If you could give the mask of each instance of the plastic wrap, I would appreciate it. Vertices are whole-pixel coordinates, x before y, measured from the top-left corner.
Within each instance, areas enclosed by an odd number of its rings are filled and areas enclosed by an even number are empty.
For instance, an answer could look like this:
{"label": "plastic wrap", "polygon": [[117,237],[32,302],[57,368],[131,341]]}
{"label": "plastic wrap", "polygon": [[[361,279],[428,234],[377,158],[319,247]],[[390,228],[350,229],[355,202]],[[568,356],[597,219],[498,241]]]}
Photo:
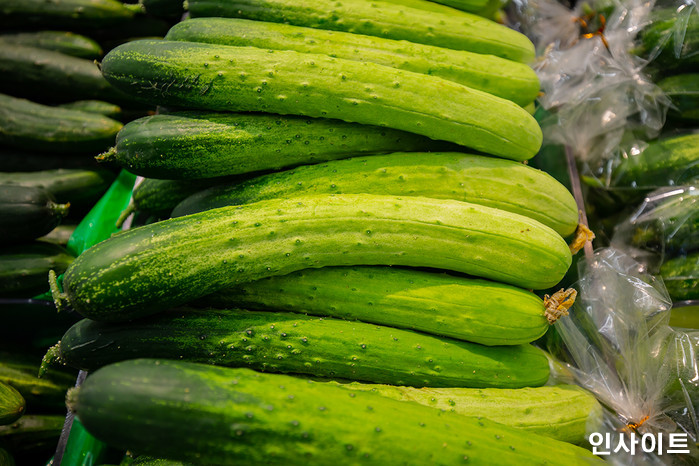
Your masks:
{"label": "plastic wrap", "polygon": [[[596,250],[591,261],[580,264],[579,296],[568,318],[557,321],[555,327],[564,345],[550,350],[568,364],[577,384],[591,391],[605,407],[604,423],[593,427],[588,436],[597,453],[614,464],[644,465],[669,464],[693,464],[699,454],[697,447],[699,396],[699,368],[697,357],[699,346],[699,333],[673,329],[669,325],[671,302],[662,281],[645,272],[645,267],[623,252],[612,248]],[[659,437],[664,444],[658,449]],[[680,450],[688,453],[671,453]]]}

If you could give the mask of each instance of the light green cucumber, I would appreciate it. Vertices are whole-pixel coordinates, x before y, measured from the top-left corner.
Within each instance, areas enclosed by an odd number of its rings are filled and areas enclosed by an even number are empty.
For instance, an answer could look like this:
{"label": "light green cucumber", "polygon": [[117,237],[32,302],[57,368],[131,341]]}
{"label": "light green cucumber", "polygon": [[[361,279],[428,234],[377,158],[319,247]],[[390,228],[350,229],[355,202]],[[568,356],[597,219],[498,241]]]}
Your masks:
{"label": "light green cucumber", "polygon": [[574,233],[578,222],[577,206],[573,197],[565,187],[545,172],[511,161],[471,154],[434,152],[430,153],[413,152],[355,158],[299,167],[288,171],[268,174],[242,182],[221,184],[201,191],[182,201],[172,212],[173,217],[180,216],[229,205],[237,205],[275,198],[289,198],[300,195],[354,193],[384,194],[428,197],[438,199],[453,199],[492,207],[530,217],[555,230],[564,237]]}
{"label": "light green cucumber", "polygon": [[388,127],[458,144],[490,154],[519,161],[531,158],[537,153],[542,141],[541,129],[535,119],[524,109],[512,102],[444,79],[376,64],[330,57],[326,55],[210,44],[170,41],[139,40],[124,44],[111,51],[102,61],[102,72],[109,82],[121,90],[147,101],[161,104],[217,110],[265,112],[340,119],[344,121]]}
{"label": "light green cucumber", "polygon": [[276,50],[294,50],[299,52],[325,54],[338,58],[375,63],[414,72],[436,76],[513,101],[523,107],[535,99],[539,91],[539,81],[533,70],[527,65],[493,56],[426,45],[405,41],[400,41],[337,31],[331,31],[290,25],[230,18],[195,18],[175,24],[168,33],[165,39],[237,46],[247,46]]}
{"label": "light green cucumber", "polygon": [[456,11],[447,13],[406,6],[390,2],[363,0],[355,0],[351,2],[337,2],[333,0],[188,0],[187,7],[192,17],[232,17],[271,22],[284,23],[300,26],[342,31],[399,40],[404,40],[441,47],[493,55],[525,63],[534,59],[534,45],[523,34],[476,15]]}
{"label": "light green cucumber", "polygon": [[242,307],[248,309],[295,312],[375,323],[392,327],[409,329],[489,345],[513,345],[531,342],[542,336],[548,328],[545,305],[539,297],[532,293],[509,285],[483,280],[471,279],[410,269],[382,267],[325,267],[318,269],[309,269],[282,276],[259,280],[220,291],[206,298],[204,302],[217,307]]}
{"label": "light green cucumber", "polygon": [[558,233],[534,220],[512,213],[464,202],[416,197],[400,197],[358,194],[307,196],[286,200],[274,199],[241,206],[231,206],[168,220],[126,231],[94,246],[80,255],[64,274],[65,294],[54,287],[56,304],[60,307],[68,303],[83,316],[99,320],[126,320],[153,313],[204,296],[224,287],[308,268],[349,265],[398,265],[439,268],[493,279],[529,289],[546,289],[558,283],[570,266],[572,258],[568,246]]}
{"label": "light green cucumber", "polygon": [[231,369],[163,360],[135,360],[105,367],[89,377],[82,387],[70,393],[68,403],[90,433],[119,447],[174,459],[207,464],[280,464],[297,465],[360,464],[375,465],[398,464],[503,464],[590,465],[603,462],[585,449],[482,419],[447,413],[413,403],[405,403],[368,392],[353,392],[337,387],[281,375],[257,373],[246,369]]}

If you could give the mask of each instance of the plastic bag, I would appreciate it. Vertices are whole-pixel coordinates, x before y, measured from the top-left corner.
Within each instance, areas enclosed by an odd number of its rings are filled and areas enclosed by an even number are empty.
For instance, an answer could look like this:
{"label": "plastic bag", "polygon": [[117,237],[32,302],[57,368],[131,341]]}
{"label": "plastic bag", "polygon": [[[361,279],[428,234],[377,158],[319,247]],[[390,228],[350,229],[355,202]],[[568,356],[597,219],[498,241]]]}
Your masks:
{"label": "plastic bag", "polygon": [[[588,434],[594,451],[614,464],[652,465],[669,464],[692,464],[699,456],[697,446],[699,403],[699,364],[696,357],[699,347],[699,333],[674,330],[668,325],[671,303],[662,281],[645,272],[645,267],[617,249],[607,248],[596,250],[591,261],[580,263],[579,296],[568,318],[559,320],[554,326],[565,346],[549,349],[567,364],[578,384],[592,392],[605,407],[604,424]],[[657,447],[659,437],[663,443],[662,448]],[[680,449],[687,453],[670,453]],[[634,454],[630,451],[633,444]]]}

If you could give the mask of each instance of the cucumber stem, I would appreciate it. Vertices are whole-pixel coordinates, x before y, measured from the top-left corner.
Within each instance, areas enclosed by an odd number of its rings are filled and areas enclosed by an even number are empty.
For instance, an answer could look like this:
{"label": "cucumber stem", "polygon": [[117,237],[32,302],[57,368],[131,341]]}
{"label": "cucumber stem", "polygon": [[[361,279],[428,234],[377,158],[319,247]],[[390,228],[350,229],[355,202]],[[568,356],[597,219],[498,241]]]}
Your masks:
{"label": "cucumber stem", "polygon": [[77,395],[79,392],[79,387],[72,387],[67,390],[66,395],[66,405],[70,413],[76,414]]}
{"label": "cucumber stem", "polygon": [[111,147],[110,149],[105,152],[102,153],[95,157],[95,159],[99,162],[107,162],[116,160],[116,157],[117,151],[116,147]]}
{"label": "cucumber stem", "polygon": [[134,211],[135,213],[136,208],[134,203],[132,199],[127,207],[122,211],[115,224],[116,228],[121,228],[123,224],[130,214],[131,215]]}
{"label": "cucumber stem", "polygon": [[69,212],[70,207],[70,203],[62,204],[58,204],[53,202],[49,202],[48,206],[51,211],[59,215],[63,218],[67,216]]}
{"label": "cucumber stem", "polygon": [[550,325],[554,324],[558,319],[569,314],[568,310],[574,303],[577,296],[577,290],[570,288],[566,290],[562,289],[550,296],[548,295],[544,295],[545,315]]}
{"label": "cucumber stem", "polygon": [[595,234],[585,225],[581,223],[579,223],[573,240],[569,246],[570,251],[574,255],[581,250],[584,246],[586,242],[591,241],[595,238]]}
{"label": "cucumber stem", "polygon": [[60,352],[60,340],[57,344],[49,348],[43,358],[38,373],[37,377],[41,378],[48,372],[51,367],[54,367],[59,364],[64,364]]}
{"label": "cucumber stem", "polygon": [[48,275],[51,294],[55,305],[58,312],[61,312],[65,307],[64,303],[69,302],[68,298],[67,293],[61,291],[58,284],[57,280],[57,276],[54,270],[50,270]]}

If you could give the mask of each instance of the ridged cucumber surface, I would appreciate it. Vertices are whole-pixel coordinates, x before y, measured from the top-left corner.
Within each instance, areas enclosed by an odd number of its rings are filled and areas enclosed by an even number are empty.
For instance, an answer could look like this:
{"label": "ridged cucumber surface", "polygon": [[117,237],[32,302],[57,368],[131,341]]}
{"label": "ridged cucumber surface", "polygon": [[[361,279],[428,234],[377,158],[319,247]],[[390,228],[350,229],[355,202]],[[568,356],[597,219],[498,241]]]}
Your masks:
{"label": "ridged cucumber surface", "polygon": [[320,316],[328,316],[414,330],[489,345],[513,345],[531,342],[542,336],[548,328],[544,304],[536,294],[512,286],[490,281],[465,278],[416,270],[384,267],[325,267],[318,269],[310,269],[252,282],[223,290],[205,298],[205,302],[217,307],[241,307],[248,309],[297,312]]}
{"label": "ridged cucumber surface", "polygon": [[453,199],[493,207],[532,218],[555,230],[564,237],[574,233],[578,222],[577,206],[573,197],[565,187],[545,172],[511,161],[471,154],[434,152],[430,153],[413,152],[355,158],[299,167],[289,171],[268,174],[239,183],[229,183],[209,188],[193,195],[180,203],[173,211],[172,216],[180,216],[229,205],[237,205],[275,198],[289,198],[300,195],[361,193],[418,196],[440,199]]}
{"label": "ridged cucumber surface", "polygon": [[142,8],[138,5],[128,5],[116,0],[53,0],[49,2],[42,0],[3,0],[0,10],[0,24],[5,30],[41,27],[55,27],[60,24],[61,28],[72,29],[98,29],[106,26],[128,24]]}
{"label": "ridged cucumber surface", "polygon": [[370,63],[330,57],[326,55],[210,44],[170,41],[139,40],[126,43],[111,51],[102,61],[102,71],[107,80],[123,91],[148,101],[165,105],[234,111],[250,111],[332,118],[357,123],[388,127],[458,144],[494,155],[517,160],[529,159],[537,153],[542,141],[542,132],[535,119],[515,103],[441,78]]}
{"label": "ridged cucumber surface", "polygon": [[92,370],[114,362],[141,357],[157,357],[186,360],[224,366],[247,367],[264,371],[291,373],[400,385],[443,387],[488,387],[511,388],[543,385],[549,378],[548,360],[543,352],[529,345],[503,346],[487,346],[366,323],[286,313],[183,308],[171,310],[149,318],[125,323],[103,323],[85,319],[72,326],[62,338],[58,346],[58,360],[76,368]]}
{"label": "ridged cucumber surface", "polygon": [[93,59],[101,58],[103,52],[99,44],[93,40],[85,36],[71,32],[61,31],[38,31],[36,32],[26,32],[0,35],[0,43],[4,43],[17,45],[34,47],[53,51],[80,58]]}
{"label": "ridged cucumber surface", "polygon": [[665,261],[660,268],[660,274],[673,301],[678,301],[694,299],[699,299],[699,252],[695,252],[683,256],[679,256]]}
{"label": "ridged cucumber surface", "polygon": [[499,464],[547,464],[552,465],[595,464],[596,458],[584,449],[481,419],[440,412],[425,406],[392,400],[373,393],[352,392],[341,388],[282,375],[262,374],[245,369],[226,369],[174,361],[138,360],[113,365],[102,369],[89,377],[83,386],[70,394],[68,402],[88,431],[98,438],[109,441],[117,446],[175,459],[218,464],[262,463],[312,465],[343,464],[456,464],[466,462],[473,464],[492,464],[496,457]]}
{"label": "ridged cucumber surface", "polygon": [[403,40],[441,47],[497,56],[525,63],[534,59],[534,45],[523,34],[481,17],[462,12],[444,13],[405,6],[390,2],[363,0],[342,3],[331,0],[188,0],[187,7],[192,17],[234,17],[330,30],[335,30],[399,40]]}
{"label": "ridged cucumber surface", "polygon": [[56,227],[67,214],[69,209],[69,204],[57,204],[49,192],[41,188],[0,184],[0,236],[6,244],[15,244],[30,241],[46,234]]}
{"label": "ridged cucumber surface", "polygon": [[397,265],[440,268],[498,280],[526,288],[543,289],[553,286],[564,276],[572,261],[569,247],[555,231],[531,219],[496,209],[463,202],[414,197],[359,195],[307,196],[286,200],[276,199],[240,206],[226,207],[160,222],[121,233],[85,251],[69,267],[64,276],[65,296],[55,296],[60,305],[67,301],[83,316],[98,320],[124,320],[153,313],[211,293],[224,287],[308,268],[349,265]]}
{"label": "ridged cucumber surface", "polygon": [[13,423],[23,415],[26,406],[25,401],[21,394],[11,386],[4,383],[0,382],[0,425],[5,425]]}
{"label": "ridged cucumber surface", "polygon": [[173,40],[237,46],[248,46],[273,50],[293,50],[305,53],[318,53],[363,62],[371,62],[409,71],[436,76],[513,101],[522,106],[532,102],[539,92],[539,81],[534,71],[527,65],[493,56],[371,36],[367,36],[339,31],[331,31],[283,24],[232,18],[194,18],[177,24],[167,33],[166,40]]}
{"label": "ridged cucumber surface", "polygon": [[57,153],[97,153],[112,145],[116,135],[123,125],[119,122],[104,116],[80,111],[43,105],[26,100],[0,94],[0,143],[24,150],[33,150]]}
{"label": "ridged cucumber surface", "polygon": [[115,149],[100,156],[102,160],[115,162],[132,172],[146,177],[187,180],[249,173],[265,170],[277,170],[297,165],[351,157],[356,155],[384,153],[398,151],[430,150],[445,145],[424,137],[402,131],[335,120],[265,114],[249,114],[198,112],[175,112],[168,114],[149,116],[127,123],[117,136]]}
{"label": "ridged cucumber surface", "polygon": [[49,290],[48,275],[49,271],[53,270],[58,274],[62,274],[74,259],[65,248],[57,245],[39,242],[0,248],[0,297],[20,297],[29,298]]}
{"label": "ridged cucumber surface", "polygon": [[350,390],[374,392],[386,397],[402,401],[413,402],[445,411],[449,411],[467,416],[482,417],[498,423],[570,443],[581,445],[586,443],[586,430],[601,426],[602,418],[602,408],[591,393],[575,385],[559,385],[539,387],[528,387],[516,389],[420,388],[374,384],[327,382]]}

